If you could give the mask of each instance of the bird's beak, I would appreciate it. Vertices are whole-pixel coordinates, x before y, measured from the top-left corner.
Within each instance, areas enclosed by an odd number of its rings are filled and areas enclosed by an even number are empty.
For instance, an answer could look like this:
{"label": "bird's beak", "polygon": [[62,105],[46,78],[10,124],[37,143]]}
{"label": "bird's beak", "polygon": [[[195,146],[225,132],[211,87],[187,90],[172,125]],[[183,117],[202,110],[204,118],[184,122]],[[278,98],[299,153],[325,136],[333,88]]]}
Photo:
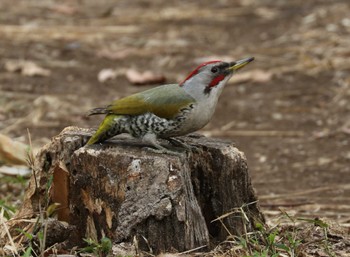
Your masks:
{"label": "bird's beak", "polygon": [[227,68],[227,70],[234,71],[238,70],[245,66],[249,63],[253,61],[254,59],[254,57],[250,57],[248,58],[242,59],[235,62],[231,62],[229,68]]}

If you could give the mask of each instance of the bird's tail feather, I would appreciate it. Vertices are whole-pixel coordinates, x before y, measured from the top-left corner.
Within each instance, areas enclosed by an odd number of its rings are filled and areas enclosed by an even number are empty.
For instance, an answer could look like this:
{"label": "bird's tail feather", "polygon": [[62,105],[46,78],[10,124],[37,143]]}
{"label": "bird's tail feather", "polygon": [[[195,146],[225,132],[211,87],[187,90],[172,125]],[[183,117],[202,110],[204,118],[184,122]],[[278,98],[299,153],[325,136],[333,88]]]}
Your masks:
{"label": "bird's tail feather", "polygon": [[117,115],[109,114],[104,119],[97,130],[92,136],[87,143],[87,145],[91,145],[93,144],[102,142],[120,133],[116,127],[116,125],[118,121],[121,116]]}
{"label": "bird's tail feather", "polygon": [[108,110],[105,108],[96,108],[89,110],[89,112],[87,113],[87,117],[88,116],[103,114],[108,114]]}

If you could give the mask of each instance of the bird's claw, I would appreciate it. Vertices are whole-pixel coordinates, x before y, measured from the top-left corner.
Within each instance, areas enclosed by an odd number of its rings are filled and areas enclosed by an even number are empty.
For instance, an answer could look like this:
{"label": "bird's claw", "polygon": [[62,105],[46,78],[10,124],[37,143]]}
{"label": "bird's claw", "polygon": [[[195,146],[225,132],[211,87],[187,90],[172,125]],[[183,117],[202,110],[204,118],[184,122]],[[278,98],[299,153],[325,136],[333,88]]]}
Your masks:
{"label": "bird's claw", "polygon": [[181,147],[187,150],[191,150],[191,146],[190,146],[187,144],[182,142],[181,140],[173,138],[168,138],[170,139],[166,139],[173,145],[176,146]]}

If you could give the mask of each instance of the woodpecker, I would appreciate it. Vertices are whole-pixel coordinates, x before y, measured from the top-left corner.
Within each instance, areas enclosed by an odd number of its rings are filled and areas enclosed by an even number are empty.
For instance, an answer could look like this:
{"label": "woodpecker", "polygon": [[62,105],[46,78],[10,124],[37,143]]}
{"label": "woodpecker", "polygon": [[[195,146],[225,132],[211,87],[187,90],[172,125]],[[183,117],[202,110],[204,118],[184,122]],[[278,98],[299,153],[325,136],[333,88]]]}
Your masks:
{"label": "woodpecker", "polygon": [[232,62],[212,61],[203,63],[194,70],[180,84],[169,84],[160,86],[119,99],[114,101],[109,105],[103,108],[97,108],[90,110],[89,115],[106,114],[104,119],[97,130],[92,136],[86,144],[89,145],[100,143],[116,135],[123,133],[127,133],[134,137],[139,138],[155,147],[159,152],[166,153],[170,152],[160,144],[157,139],[168,139],[171,143],[173,137],[185,135],[196,131],[202,128],[209,122],[213,115],[220,95],[225,85],[235,72],[255,59],[251,57]]}

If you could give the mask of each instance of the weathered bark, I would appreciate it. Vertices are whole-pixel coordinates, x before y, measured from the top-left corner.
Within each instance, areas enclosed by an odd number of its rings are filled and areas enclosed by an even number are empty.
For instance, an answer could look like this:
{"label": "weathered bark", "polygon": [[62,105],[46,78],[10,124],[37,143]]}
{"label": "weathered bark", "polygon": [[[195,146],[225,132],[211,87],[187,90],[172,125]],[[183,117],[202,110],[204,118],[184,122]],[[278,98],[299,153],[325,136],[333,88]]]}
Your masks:
{"label": "weathered bark", "polygon": [[[234,236],[254,229],[254,222],[263,222],[263,217],[259,210],[251,183],[244,155],[230,143],[198,136],[190,136],[181,138],[194,150],[175,149],[182,153],[178,156],[174,155],[157,154],[144,148],[145,145],[134,139],[115,139],[100,145],[84,146],[90,134],[87,130],[69,127],[43,148],[37,157],[35,163],[36,179],[32,178],[23,207],[18,216],[27,217],[40,210],[45,210],[50,203],[57,202],[61,204],[57,212],[58,219],[69,224],[69,237],[62,238],[61,246],[68,247],[81,244],[83,238],[91,238],[97,240],[104,236],[111,238],[114,242],[131,241],[136,237],[141,248],[151,247],[154,252],[178,250],[182,251],[209,244],[213,240],[222,241],[228,236],[227,228]],[[242,206],[247,219],[238,211],[218,221],[211,221]],[[46,201],[45,192],[50,192]],[[48,182],[52,177],[52,186]]]}

